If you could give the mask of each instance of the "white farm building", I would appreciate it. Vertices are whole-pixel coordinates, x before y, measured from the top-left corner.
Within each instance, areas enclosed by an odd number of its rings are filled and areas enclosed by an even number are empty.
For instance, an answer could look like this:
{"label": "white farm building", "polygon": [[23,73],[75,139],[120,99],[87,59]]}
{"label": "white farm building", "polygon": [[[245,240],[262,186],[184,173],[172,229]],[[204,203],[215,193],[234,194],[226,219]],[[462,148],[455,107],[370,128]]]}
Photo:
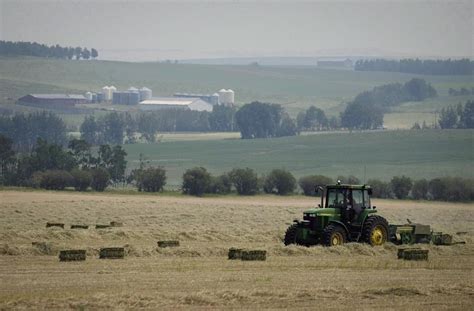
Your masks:
{"label": "white farm building", "polygon": [[169,97],[164,98],[153,98],[146,100],[140,102],[138,106],[140,110],[148,111],[152,110],[173,109],[179,109],[197,111],[205,111],[212,112],[213,108],[213,105],[199,98],[185,98]]}

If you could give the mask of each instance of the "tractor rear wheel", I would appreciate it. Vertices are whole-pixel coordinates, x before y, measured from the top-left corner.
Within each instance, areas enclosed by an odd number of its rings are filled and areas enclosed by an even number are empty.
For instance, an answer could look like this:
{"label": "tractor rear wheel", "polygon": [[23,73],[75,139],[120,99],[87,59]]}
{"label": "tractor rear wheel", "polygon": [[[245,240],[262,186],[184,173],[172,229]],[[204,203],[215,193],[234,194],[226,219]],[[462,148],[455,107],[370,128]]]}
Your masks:
{"label": "tractor rear wheel", "polygon": [[333,224],[329,224],[324,230],[322,236],[322,244],[325,246],[332,246],[341,245],[345,243],[347,239],[347,237],[345,229],[339,225]]}
{"label": "tractor rear wheel", "polygon": [[296,224],[292,224],[286,231],[284,241],[285,246],[292,244],[298,244],[296,240],[297,238],[297,231],[298,225]]}
{"label": "tractor rear wheel", "polygon": [[386,219],[380,216],[375,215],[373,216],[369,216],[366,220],[363,227],[362,234],[362,241],[369,244],[373,246],[379,246],[384,244],[388,239],[388,223]]}

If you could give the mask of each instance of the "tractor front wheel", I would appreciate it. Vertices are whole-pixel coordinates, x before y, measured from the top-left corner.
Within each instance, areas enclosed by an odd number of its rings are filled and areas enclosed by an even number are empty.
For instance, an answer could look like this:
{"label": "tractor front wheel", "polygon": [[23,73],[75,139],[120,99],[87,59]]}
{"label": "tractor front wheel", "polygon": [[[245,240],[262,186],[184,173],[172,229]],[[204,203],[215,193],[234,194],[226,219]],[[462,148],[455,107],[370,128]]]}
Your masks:
{"label": "tractor front wheel", "polygon": [[324,230],[323,232],[322,239],[322,244],[325,246],[332,246],[341,245],[345,243],[347,239],[346,232],[344,228],[338,225],[333,224],[329,224]]}
{"label": "tractor front wheel", "polygon": [[369,216],[365,222],[363,228],[363,233],[362,240],[367,243],[373,246],[379,246],[384,244],[388,239],[388,223],[386,219],[379,216],[375,215],[373,216]]}
{"label": "tractor front wheel", "polygon": [[285,246],[292,244],[297,244],[296,239],[297,239],[297,235],[298,225],[296,224],[294,224],[289,227],[288,228],[285,234],[284,242]]}

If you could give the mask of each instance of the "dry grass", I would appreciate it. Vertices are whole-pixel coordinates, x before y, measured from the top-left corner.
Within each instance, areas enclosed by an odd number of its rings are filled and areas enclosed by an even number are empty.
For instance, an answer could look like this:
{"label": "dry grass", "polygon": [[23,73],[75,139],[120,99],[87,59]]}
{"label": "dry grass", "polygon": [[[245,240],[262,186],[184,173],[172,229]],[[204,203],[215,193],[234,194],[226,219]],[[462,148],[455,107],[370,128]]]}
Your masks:
{"label": "dry grass", "polygon": [[[421,246],[430,250],[430,260],[426,262],[404,262],[396,259],[396,247],[390,244],[377,248],[355,243],[333,248],[313,247],[284,247],[280,241],[289,222],[317,203],[313,199],[296,196],[284,198],[272,196],[205,198],[103,194],[1,191],[0,196],[0,309],[103,309],[107,308],[130,309],[146,308],[150,309],[269,308],[306,308],[351,309],[355,306],[365,309],[468,309],[472,307],[474,294],[473,275],[474,261],[473,204],[463,204],[376,200],[377,209],[392,223],[403,223],[405,219],[430,224],[437,230],[454,234],[459,231],[469,231],[466,235],[455,237],[467,241],[466,245],[444,246]],[[227,261],[227,251],[232,246],[241,248],[266,249],[268,256],[265,262]],[[123,222],[123,227],[100,229],[75,230],[44,227],[47,221],[58,222],[87,224]],[[58,261],[57,254],[60,249],[83,249],[88,249],[86,262],[62,263]],[[125,260],[105,261],[97,259],[100,247],[124,247],[127,253]],[[180,240],[180,247],[159,249],[156,245],[157,240]]]}

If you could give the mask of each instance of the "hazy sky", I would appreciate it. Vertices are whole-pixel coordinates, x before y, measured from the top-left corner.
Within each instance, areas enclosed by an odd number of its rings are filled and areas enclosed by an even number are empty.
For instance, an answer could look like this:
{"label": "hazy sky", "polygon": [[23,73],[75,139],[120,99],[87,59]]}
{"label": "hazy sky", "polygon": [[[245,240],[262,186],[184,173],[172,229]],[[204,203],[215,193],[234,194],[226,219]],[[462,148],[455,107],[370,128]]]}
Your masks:
{"label": "hazy sky", "polygon": [[94,47],[98,49],[102,58],[146,60],[248,56],[315,56],[356,55],[401,57],[408,56],[431,57],[473,57],[473,1],[365,1],[237,1],[175,1],[49,0],[0,0],[0,40],[35,41],[48,44]]}

